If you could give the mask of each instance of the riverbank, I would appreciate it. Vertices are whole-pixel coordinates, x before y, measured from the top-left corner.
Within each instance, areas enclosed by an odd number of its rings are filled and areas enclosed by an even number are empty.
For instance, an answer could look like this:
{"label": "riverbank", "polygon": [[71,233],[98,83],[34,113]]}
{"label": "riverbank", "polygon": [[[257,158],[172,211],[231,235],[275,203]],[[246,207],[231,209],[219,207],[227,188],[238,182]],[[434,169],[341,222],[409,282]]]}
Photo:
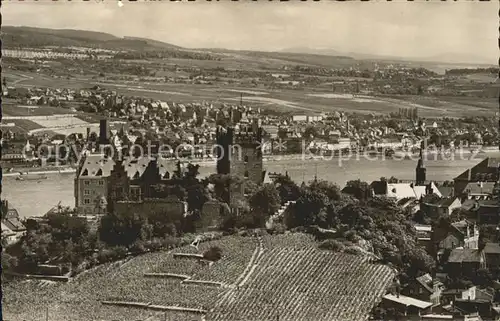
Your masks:
{"label": "riverbank", "polygon": [[[420,152],[408,152],[398,150],[391,156],[386,156],[385,153],[373,151],[358,152],[354,152],[340,155],[316,154],[309,152],[301,154],[269,155],[263,155],[263,163],[271,163],[293,161],[313,161],[339,159],[347,160],[351,159],[358,160],[364,157],[370,160],[377,160],[380,156],[380,160],[392,159],[396,160],[401,159],[418,159]],[[462,158],[462,160],[472,160],[476,157],[489,157],[493,154],[500,154],[500,150],[495,147],[488,147],[479,149],[473,149],[437,150],[427,151],[423,153],[424,158],[431,159],[436,159],[451,160],[461,158],[456,156],[467,156]],[[67,167],[45,168],[14,168],[9,172],[4,172],[3,177],[14,177],[22,175],[75,174],[76,168],[65,166]],[[183,162],[188,162],[194,165],[198,165],[201,167],[214,167],[216,164],[216,158],[194,159],[189,159],[178,159]]]}
{"label": "riverbank", "polygon": [[3,173],[2,176],[7,177],[28,176],[26,175],[33,176],[51,174],[71,174],[76,172],[76,169],[72,168],[65,168],[67,169],[57,170],[42,170],[32,171],[14,170],[11,172]]}

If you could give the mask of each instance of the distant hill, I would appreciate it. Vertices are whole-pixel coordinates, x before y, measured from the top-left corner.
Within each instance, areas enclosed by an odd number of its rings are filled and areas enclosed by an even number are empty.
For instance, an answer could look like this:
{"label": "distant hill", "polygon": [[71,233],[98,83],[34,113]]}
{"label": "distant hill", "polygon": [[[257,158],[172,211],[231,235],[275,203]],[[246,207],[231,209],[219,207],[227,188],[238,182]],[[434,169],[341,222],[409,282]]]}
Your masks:
{"label": "distant hill", "polygon": [[140,41],[145,43],[148,45],[155,47],[169,49],[181,49],[186,50],[186,48],[185,48],[171,44],[155,40],[145,38],[135,37],[131,37],[125,36],[124,39],[125,40]]}
{"label": "distant hill", "polygon": [[142,38],[127,37],[122,38],[106,33],[90,31],[65,29],[53,29],[25,27],[2,26],[2,42],[6,48],[30,47],[59,46],[65,47],[72,46],[99,48],[115,50],[151,50],[182,49],[181,47],[158,41]]}
{"label": "distant hill", "polygon": [[346,56],[351,57],[357,60],[370,60],[375,61],[398,62],[435,63],[448,64],[461,64],[468,65],[473,64],[484,65],[488,65],[486,57],[476,56],[473,57],[454,53],[445,53],[428,57],[402,57],[385,55],[381,55],[352,52],[340,52],[333,49],[324,48],[291,47],[293,48],[287,48],[280,50],[280,52],[287,53],[297,53],[310,54],[334,56]]}

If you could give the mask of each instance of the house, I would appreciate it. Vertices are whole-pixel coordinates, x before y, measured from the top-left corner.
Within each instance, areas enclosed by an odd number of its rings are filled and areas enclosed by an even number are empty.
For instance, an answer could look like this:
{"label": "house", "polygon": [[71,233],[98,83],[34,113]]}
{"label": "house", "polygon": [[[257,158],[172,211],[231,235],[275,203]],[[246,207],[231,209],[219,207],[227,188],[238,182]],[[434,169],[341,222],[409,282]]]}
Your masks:
{"label": "house", "polygon": [[483,252],[477,249],[463,248],[456,248],[451,251],[447,262],[446,269],[448,274],[457,276],[464,275],[475,275],[478,269],[485,267],[485,256]]}
{"label": "house", "polygon": [[462,292],[461,298],[458,298],[453,301],[453,308],[465,314],[478,313],[480,317],[487,318],[491,318],[499,315],[494,306],[494,295],[488,291],[476,288],[477,287],[472,287]]}
{"label": "house", "polygon": [[410,297],[398,294],[386,294],[383,298],[381,306],[384,308],[388,309],[392,308],[406,316],[409,315],[417,315],[426,314],[430,309],[433,303],[429,302],[420,300]]}
{"label": "house", "polygon": [[477,201],[478,206],[476,211],[477,215],[477,219],[480,224],[485,224],[500,225],[500,205],[498,200],[494,199],[495,200],[483,200]]}
{"label": "house", "polygon": [[479,229],[476,225],[465,220],[456,222],[446,226],[439,226],[433,231],[432,240],[435,245],[436,245],[438,252],[437,251],[438,259],[445,251],[443,250],[452,250],[457,248],[474,249],[478,248],[480,234]]}
{"label": "house", "polygon": [[465,171],[454,179],[455,196],[461,194],[469,183],[486,182],[497,182],[499,177],[498,170],[500,162],[500,158],[496,158],[488,157],[483,160],[479,163],[471,168]]}
{"label": "house", "polygon": [[17,210],[13,208],[9,208],[8,202],[4,200],[3,202],[2,200],[2,211],[6,211],[6,213],[4,219],[2,220],[2,224],[4,225],[13,232],[18,233],[26,231],[26,228],[20,219],[19,214]]}
{"label": "house", "polygon": [[474,182],[476,183],[471,182],[466,185],[465,186],[460,195],[465,199],[485,200],[490,199],[493,195],[497,182]]}
{"label": "house", "polygon": [[452,197],[446,198],[437,199],[427,202],[424,200],[420,205],[420,210],[421,210],[430,217],[437,218],[443,216],[448,216],[456,209],[461,207],[461,200],[457,197]]}
{"label": "house", "polygon": [[438,280],[432,278],[430,274],[426,274],[416,278],[407,284],[401,292],[403,294],[413,298],[421,300],[427,302],[431,302],[433,307],[440,305],[440,301],[441,293],[445,286]]}
{"label": "house", "polygon": [[2,244],[9,245],[15,242],[16,240],[17,233],[14,232],[2,222],[1,225],[1,234]]}
{"label": "house", "polygon": [[492,272],[497,274],[500,269],[500,244],[498,243],[492,243],[490,242],[485,244],[483,251],[485,255],[486,263],[486,268]]}

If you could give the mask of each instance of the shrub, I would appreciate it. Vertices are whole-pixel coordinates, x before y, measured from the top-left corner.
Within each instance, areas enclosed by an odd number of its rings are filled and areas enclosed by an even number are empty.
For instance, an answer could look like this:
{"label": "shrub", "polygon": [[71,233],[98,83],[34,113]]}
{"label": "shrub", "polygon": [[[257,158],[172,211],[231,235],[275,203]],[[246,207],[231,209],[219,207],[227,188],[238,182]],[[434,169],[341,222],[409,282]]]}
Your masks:
{"label": "shrub", "polygon": [[284,224],[280,223],[275,223],[273,227],[272,228],[268,230],[270,234],[276,235],[277,234],[284,234],[286,231],[286,226]]}
{"label": "shrub", "polygon": [[143,253],[146,251],[146,248],[143,241],[137,240],[135,243],[130,246],[129,250],[134,254],[138,254]]}
{"label": "shrub", "polygon": [[219,247],[215,246],[212,246],[214,247],[210,247],[207,251],[206,250],[203,254],[204,259],[214,262],[220,260],[222,257],[222,251]]}
{"label": "shrub", "polygon": [[161,240],[157,238],[153,238],[153,239],[146,242],[145,244],[145,248],[151,251],[159,251],[162,247],[162,242]]}
{"label": "shrub", "polygon": [[343,251],[345,247],[340,241],[329,239],[330,240],[326,240],[320,243],[319,248],[325,250],[330,250],[335,252],[339,252]]}
{"label": "shrub", "polygon": [[350,254],[358,255],[362,253],[362,251],[359,247],[355,246],[349,246],[351,247],[347,247],[344,251],[345,253]]}
{"label": "shrub", "polygon": [[351,230],[352,231],[347,231],[344,235],[347,240],[351,242],[355,243],[361,240],[361,238],[356,232]]}

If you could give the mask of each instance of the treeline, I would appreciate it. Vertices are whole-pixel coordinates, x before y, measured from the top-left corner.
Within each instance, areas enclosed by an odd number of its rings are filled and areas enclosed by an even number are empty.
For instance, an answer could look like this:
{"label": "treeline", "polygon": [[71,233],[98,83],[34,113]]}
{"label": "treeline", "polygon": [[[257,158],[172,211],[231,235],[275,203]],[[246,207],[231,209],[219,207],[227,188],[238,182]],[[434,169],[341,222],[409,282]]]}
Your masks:
{"label": "treeline", "polygon": [[466,75],[481,73],[485,73],[498,75],[499,73],[499,68],[493,67],[489,67],[491,68],[471,68],[453,69],[447,70],[445,71],[445,75],[455,76]]}
{"label": "treeline", "polygon": [[[209,199],[238,205],[239,211],[231,211],[227,205],[220,215],[220,232],[234,233],[242,229],[266,228],[271,233],[281,233],[287,230],[296,230],[315,234],[321,249],[357,254],[366,252],[375,254],[384,262],[397,268],[405,279],[413,278],[424,272],[431,272],[434,267],[434,261],[417,243],[417,237],[411,221],[412,215],[390,200],[372,197],[369,186],[366,182],[350,181],[342,191],[338,186],[324,181],[316,181],[298,186],[287,176],[278,176],[273,183],[259,186],[238,177],[215,174],[203,180],[197,179],[198,167],[192,166],[182,173],[178,170],[168,190],[158,190],[156,196],[174,195],[188,203],[189,216],[161,212],[143,213],[132,210],[105,215],[97,228],[91,228],[86,220],[69,212],[48,215],[44,222],[27,220],[27,233],[16,245],[9,247],[2,257],[6,269],[27,273],[36,273],[40,264],[65,264],[67,270],[76,273],[92,266],[120,259],[132,254],[138,254],[183,245],[200,227],[203,218],[202,207]],[[281,217],[270,220],[280,207],[288,201],[294,201]]]}

